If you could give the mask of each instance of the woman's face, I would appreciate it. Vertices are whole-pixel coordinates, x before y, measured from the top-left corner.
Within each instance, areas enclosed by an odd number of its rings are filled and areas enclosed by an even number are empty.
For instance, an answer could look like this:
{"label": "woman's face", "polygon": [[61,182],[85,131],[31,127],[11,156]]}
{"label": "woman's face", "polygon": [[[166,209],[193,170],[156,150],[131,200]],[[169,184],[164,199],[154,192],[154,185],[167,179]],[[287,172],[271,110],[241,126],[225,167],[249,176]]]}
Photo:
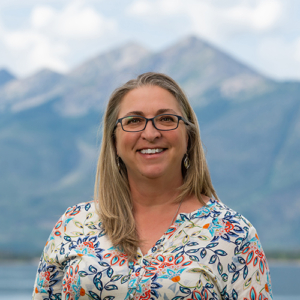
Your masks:
{"label": "woman's face", "polygon": [[[183,157],[187,150],[188,138],[186,127],[183,121],[179,121],[179,125],[177,129],[169,131],[160,131],[155,128],[150,120],[144,131],[138,132],[127,132],[123,131],[119,123],[116,129],[116,147],[117,153],[126,166],[127,170],[128,178],[136,180],[147,177],[152,179],[164,177],[175,180],[182,180],[181,165]],[[130,91],[121,101],[118,118],[133,115],[140,115],[150,119],[160,114],[168,113],[182,116],[180,107],[175,97],[169,91],[157,86],[143,86]],[[159,149],[159,153],[143,153],[145,149]]]}

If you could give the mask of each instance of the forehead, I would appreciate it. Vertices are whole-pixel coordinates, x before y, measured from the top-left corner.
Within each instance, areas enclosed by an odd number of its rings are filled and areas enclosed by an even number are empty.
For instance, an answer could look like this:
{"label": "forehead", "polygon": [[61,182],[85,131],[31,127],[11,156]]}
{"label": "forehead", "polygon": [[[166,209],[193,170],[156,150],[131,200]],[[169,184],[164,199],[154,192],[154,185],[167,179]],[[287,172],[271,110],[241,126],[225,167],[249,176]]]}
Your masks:
{"label": "forehead", "polygon": [[143,86],[132,90],[125,95],[121,101],[119,108],[119,117],[125,116],[131,112],[140,112],[145,115],[154,115],[160,110],[170,110],[170,113],[173,113],[181,115],[181,111],[180,106],[176,98],[168,91],[158,86]]}

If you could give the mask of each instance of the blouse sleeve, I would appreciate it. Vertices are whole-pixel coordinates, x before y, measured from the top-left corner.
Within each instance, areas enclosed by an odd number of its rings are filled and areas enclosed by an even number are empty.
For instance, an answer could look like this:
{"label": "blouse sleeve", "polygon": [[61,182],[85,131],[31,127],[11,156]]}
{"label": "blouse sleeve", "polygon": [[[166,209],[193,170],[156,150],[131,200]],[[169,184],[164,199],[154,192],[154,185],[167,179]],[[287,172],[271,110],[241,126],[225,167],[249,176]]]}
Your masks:
{"label": "blouse sleeve", "polygon": [[45,300],[57,300],[61,298],[63,271],[64,268],[59,259],[60,255],[60,250],[63,243],[64,223],[65,217],[65,213],[59,220],[54,227],[47,241],[41,256],[36,276],[32,298],[34,300],[44,299]]}
{"label": "blouse sleeve", "polygon": [[266,258],[256,231],[254,227],[250,226],[246,237],[239,245],[239,240],[236,240],[236,245],[232,259],[232,261],[229,261],[227,266],[228,278],[228,286],[222,290],[221,293],[223,299],[241,299],[245,300],[256,299],[273,299],[271,285],[270,273]]}

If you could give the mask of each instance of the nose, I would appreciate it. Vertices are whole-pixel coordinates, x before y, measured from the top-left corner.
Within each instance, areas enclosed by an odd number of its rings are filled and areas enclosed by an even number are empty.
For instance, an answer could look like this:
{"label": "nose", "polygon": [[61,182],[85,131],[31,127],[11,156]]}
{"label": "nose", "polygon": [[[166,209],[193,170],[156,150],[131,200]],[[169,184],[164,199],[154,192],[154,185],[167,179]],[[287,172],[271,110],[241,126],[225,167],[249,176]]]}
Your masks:
{"label": "nose", "polygon": [[154,141],[155,139],[160,137],[161,136],[161,132],[154,127],[153,120],[149,120],[146,125],[146,127],[142,132],[141,137],[145,139],[150,141]]}

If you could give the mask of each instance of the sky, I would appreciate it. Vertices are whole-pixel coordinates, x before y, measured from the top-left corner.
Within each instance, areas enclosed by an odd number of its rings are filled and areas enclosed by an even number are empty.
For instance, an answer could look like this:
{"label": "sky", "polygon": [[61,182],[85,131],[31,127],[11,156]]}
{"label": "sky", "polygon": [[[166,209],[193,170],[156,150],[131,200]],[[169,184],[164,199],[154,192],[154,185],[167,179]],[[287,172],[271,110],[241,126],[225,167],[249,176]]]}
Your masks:
{"label": "sky", "polygon": [[66,73],[87,60],[130,41],[134,41],[153,51],[159,51],[170,46],[186,36],[193,35],[203,39],[263,74],[277,80],[300,80],[300,0],[108,0],[0,0],[0,69],[5,68],[18,77],[26,77],[44,68],[49,68],[59,72]]}

